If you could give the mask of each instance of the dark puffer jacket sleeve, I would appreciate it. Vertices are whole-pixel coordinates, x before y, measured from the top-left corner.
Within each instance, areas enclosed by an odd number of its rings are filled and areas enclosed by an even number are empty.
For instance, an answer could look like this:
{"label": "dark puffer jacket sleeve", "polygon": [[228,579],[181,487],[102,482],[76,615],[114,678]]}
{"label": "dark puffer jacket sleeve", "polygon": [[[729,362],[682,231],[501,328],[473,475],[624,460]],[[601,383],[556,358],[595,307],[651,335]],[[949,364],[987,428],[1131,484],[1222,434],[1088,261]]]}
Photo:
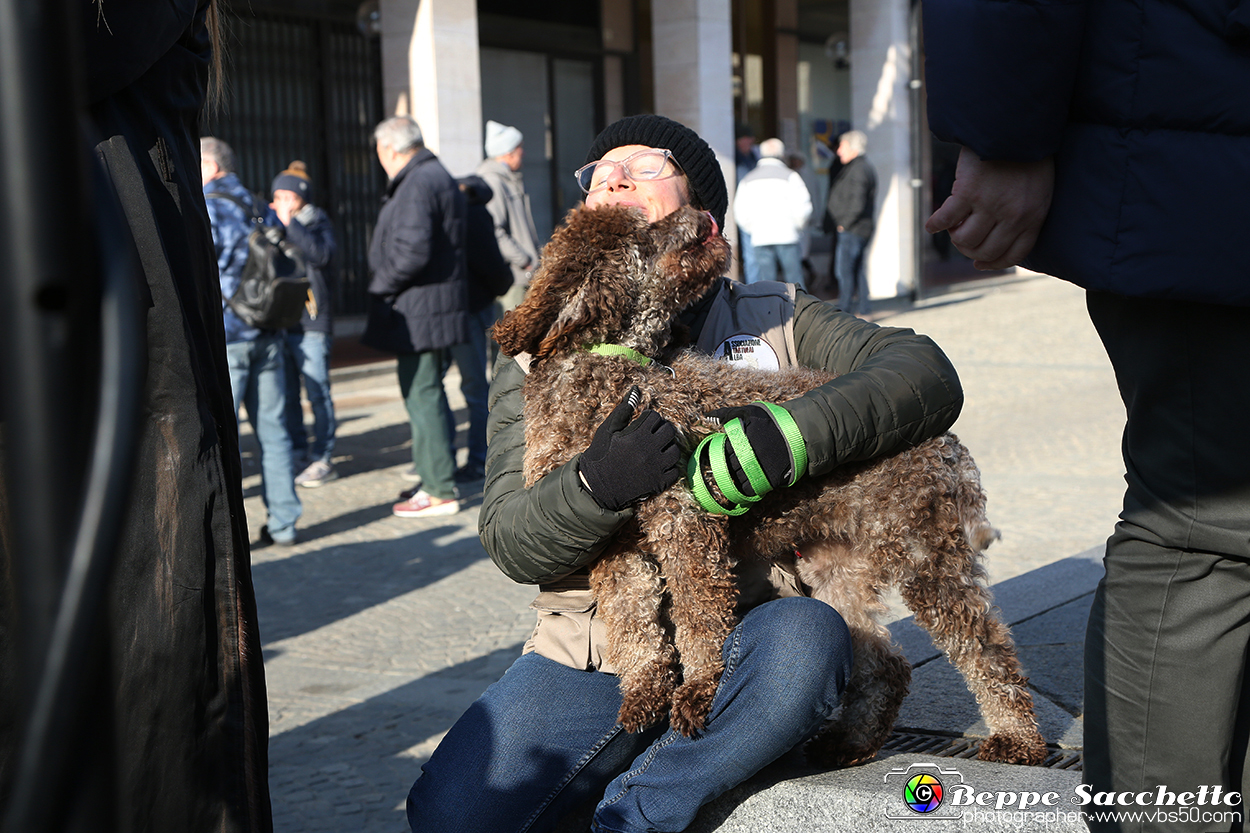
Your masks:
{"label": "dark puffer jacket sleeve", "polygon": [[[797,357],[802,364],[838,373],[838,378],[784,405],[794,417],[807,444],[810,474],[824,474],[841,464],[897,452],[944,432],[955,423],[964,398],[954,367],[932,340],[905,329],[876,327],[800,291],[797,301],[794,326]],[[632,510],[611,513],[599,507],[579,482],[575,459],[526,490],[523,477],[524,435],[521,388],[526,376],[515,362],[504,359],[491,387],[486,488],[478,526],[483,545],[499,568],[513,580],[524,583],[549,583],[593,562],[632,514]]]}
{"label": "dark puffer jacket sleeve", "polygon": [[944,432],[953,425],[963,406],[963,393],[955,368],[933,340],[907,329],[881,327],[864,322],[801,291],[797,296],[794,328],[797,358],[802,365],[836,372],[838,377],[798,398],[782,404],[794,417],[807,446],[810,474],[822,475],[843,464],[898,452]]}
{"label": "dark puffer jacket sleeve", "polygon": [[1036,161],[1059,151],[1075,86],[1089,0],[928,0],[923,6],[928,109],[932,132],[944,140],[965,145],[987,160]]}
{"label": "dark puffer jacket sleeve", "polygon": [[578,457],[544,477],[530,489],[524,487],[523,462],[525,447],[522,389],[526,376],[517,363],[502,356],[490,392],[486,478],[483,504],[479,518],[479,531],[482,543],[496,565],[515,582],[536,584],[553,582],[596,560],[614,533],[633,515],[632,509],[614,513],[601,508],[581,485],[577,469]]}

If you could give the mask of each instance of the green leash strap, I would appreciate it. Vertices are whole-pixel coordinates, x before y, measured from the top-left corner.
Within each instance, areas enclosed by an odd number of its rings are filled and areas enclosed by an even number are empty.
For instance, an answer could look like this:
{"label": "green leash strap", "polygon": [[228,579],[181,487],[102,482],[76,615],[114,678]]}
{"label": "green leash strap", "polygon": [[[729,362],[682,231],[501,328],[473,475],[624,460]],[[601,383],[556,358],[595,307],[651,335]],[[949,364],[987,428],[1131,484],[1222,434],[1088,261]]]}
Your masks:
{"label": "green leash strap", "polygon": [[760,401],[751,404],[759,405],[768,410],[785,438],[791,457],[791,470],[793,475],[787,487],[793,486],[806,471],[808,460],[805,443],[796,422],[787,410],[778,405]]}
{"label": "green leash strap", "polygon": [[[717,514],[740,515],[771,489],[745,434],[740,419],[736,418],[726,423],[724,432],[710,435],[701,442],[689,460],[687,474],[692,493],[705,511]],[[786,487],[793,486],[806,471],[808,461],[805,443],[794,419],[783,407],[758,400],[752,404],[764,407],[774,420],[786,441],[791,461],[792,476]],[[727,440],[733,449],[756,495],[746,495],[737,489],[730,474],[725,449]],[[706,446],[714,481],[725,497],[735,505],[731,508],[726,508],[716,501],[707,487],[701,469],[702,452]]]}
{"label": "green leash strap", "polygon": [[[724,431],[733,450],[756,496],[748,499],[752,502],[757,501],[764,494],[772,489],[747,437],[740,418],[735,418],[725,424]],[[732,480],[728,475],[728,467],[722,446],[720,450],[721,460],[725,467],[727,479]],[[726,497],[740,504],[742,499],[725,493]],[[724,488],[718,478],[717,482],[724,493]]]}
{"label": "green leash strap", "polygon": [[604,356],[623,356],[645,367],[653,363],[651,359],[631,348],[622,345],[602,343],[585,348],[586,352]]}
{"label": "green leash strap", "polygon": [[[700,459],[705,448],[709,448],[714,478],[718,467],[715,462],[718,457],[725,475],[732,485],[732,478],[728,478],[728,470],[723,448],[725,436],[722,432],[706,436],[700,443],[688,462],[687,475],[692,494],[703,509],[709,513],[737,516],[747,511],[748,505],[736,501],[734,508],[727,508],[718,503],[705,484],[700,464]],[[718,478],[717,485],[723,489],[723,485]]]}

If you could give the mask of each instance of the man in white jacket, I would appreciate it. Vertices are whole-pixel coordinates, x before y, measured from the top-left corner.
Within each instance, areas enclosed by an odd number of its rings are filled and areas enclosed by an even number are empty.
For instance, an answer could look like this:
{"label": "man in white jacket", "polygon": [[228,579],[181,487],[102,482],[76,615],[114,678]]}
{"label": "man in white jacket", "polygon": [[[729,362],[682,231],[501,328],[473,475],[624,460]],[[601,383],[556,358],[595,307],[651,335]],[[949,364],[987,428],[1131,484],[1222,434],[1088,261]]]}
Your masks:
{"label": "man in white jacket", "polygon": [[749,234],[756,254],[758,281],[781,280],[804,287],[801,244],[802,232],[812,212],[812,204],[810,194],[800,174],[790,168],[784,160],[786,148],[781,140],[772,137],[759,145],[761,157],[755,168],[739,182],[733,205],[735,219],[738,225]]}

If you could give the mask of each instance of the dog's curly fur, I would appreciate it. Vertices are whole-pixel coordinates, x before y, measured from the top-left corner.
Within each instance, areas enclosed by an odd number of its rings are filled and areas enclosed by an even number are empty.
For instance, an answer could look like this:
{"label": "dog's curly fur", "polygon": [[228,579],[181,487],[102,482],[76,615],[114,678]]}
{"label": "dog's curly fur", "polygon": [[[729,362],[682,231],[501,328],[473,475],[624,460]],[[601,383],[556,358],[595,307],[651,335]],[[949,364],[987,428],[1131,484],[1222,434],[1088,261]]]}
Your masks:
{"label": "dog's curly fur", "polygon": [[[1009,631],[994,612],[979,552],[998,535],[986,520],[978,470],[966,449],[949,433],[890,457],[849,465],[771,493],[739,518],[710,514],[699,507],[684,481],[640,504],[634,518],[591,569],[591,585],[609,636],[609,658],[618,671],[623,699],[619,720],[633,732],[669,716],[671,725],[689,736],[703,727],[722,669],[721,646],[736,622],[733,565],[741,559],[793,560],[799,577],[815,597],[837,608],[851,629],[855,659],[840,713],[807,747],[808,758],[821,765],[850,765],[871,759],[887,739],[909,686],[910,668],[876,618],[886,610],[880,594],[896,586],[917,620],[963,674],[992,732],[978,753],[982,759],[1036,765],[1047,755]],[[785,402],[832,378],[813,370],[749,371],[680,348],[685,334],[675,331],[675,313],[706,292],[727,266],[730,248],[707,214],[686,207],[651,225],[633,209],[574,209],[547,246],[525,301],[496,324],[494,334],[506,355],[530,354],[531,368],[523,389],[526,436],[525,477],[530,485],[587,448],[596,429],[634,384],[644,393],[639,408],[653,408],[679,428],[686,453],[718,426],[703,416],[708,410],[756,401]],[[671,367],[643,366],[625,357],[590,354],[583,348],[596,343],[622,344]]]}

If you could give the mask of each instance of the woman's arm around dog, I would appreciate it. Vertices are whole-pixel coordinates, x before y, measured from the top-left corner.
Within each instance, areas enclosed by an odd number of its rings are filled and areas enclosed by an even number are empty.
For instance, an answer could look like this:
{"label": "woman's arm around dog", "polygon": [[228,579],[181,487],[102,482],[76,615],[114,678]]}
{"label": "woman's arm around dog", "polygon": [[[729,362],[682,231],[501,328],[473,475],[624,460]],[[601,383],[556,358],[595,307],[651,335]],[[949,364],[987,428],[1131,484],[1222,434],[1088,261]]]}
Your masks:
{"label": "woman's arm around dog", "polygon": [[517,362],[502,356],[491,387],[488,432],[487,476],[478,529],[484,546],[498,567],[516,582],[537,584],[553,582],[596,560],[617,530],[633,516],[632,508],[614,512],[601,508],[581,482],[577,466],[579,456],[544,477],[528,490],[524,484],[525,423],[522,415],[525,374]]}
{"label": "woman's arm around dog", "polygon": [[801,291],[797,294],[794,329],[796,356],[802,365],[835,373],[838,377],[798,398],[781,404],[795,419],[807,447],[810,474],[823,474],[843,464],[896,453],[943,433],[953,425],[963,406],[963,391],[954,367],[940,348],[929,338],[908,329],[882,327],[863,321]]}
{"label": "woman's arm around dog", "polygon": [[[783,405],[794,416],[807,445],[810,473],[822,474],[842,464],[894,453],[942,433],[953,425],[962,407],[963,393],[953,365],[931,339],[906,329],[886,328],[867,323],[800,292],[795,315],[796,356],[802,364],[839,374],[837,379]],[[504,574],[522,583],[550,583],[594,562],[620,527],[633,516],[630,509],[614,512],[602,509],[580,483],[575,460],[553,472],[526,490],[522,466],[525,449],[521,389],[526,375],[515,362],[503,361],[492,385],[486,487],[478,528],[485,548]]]}

